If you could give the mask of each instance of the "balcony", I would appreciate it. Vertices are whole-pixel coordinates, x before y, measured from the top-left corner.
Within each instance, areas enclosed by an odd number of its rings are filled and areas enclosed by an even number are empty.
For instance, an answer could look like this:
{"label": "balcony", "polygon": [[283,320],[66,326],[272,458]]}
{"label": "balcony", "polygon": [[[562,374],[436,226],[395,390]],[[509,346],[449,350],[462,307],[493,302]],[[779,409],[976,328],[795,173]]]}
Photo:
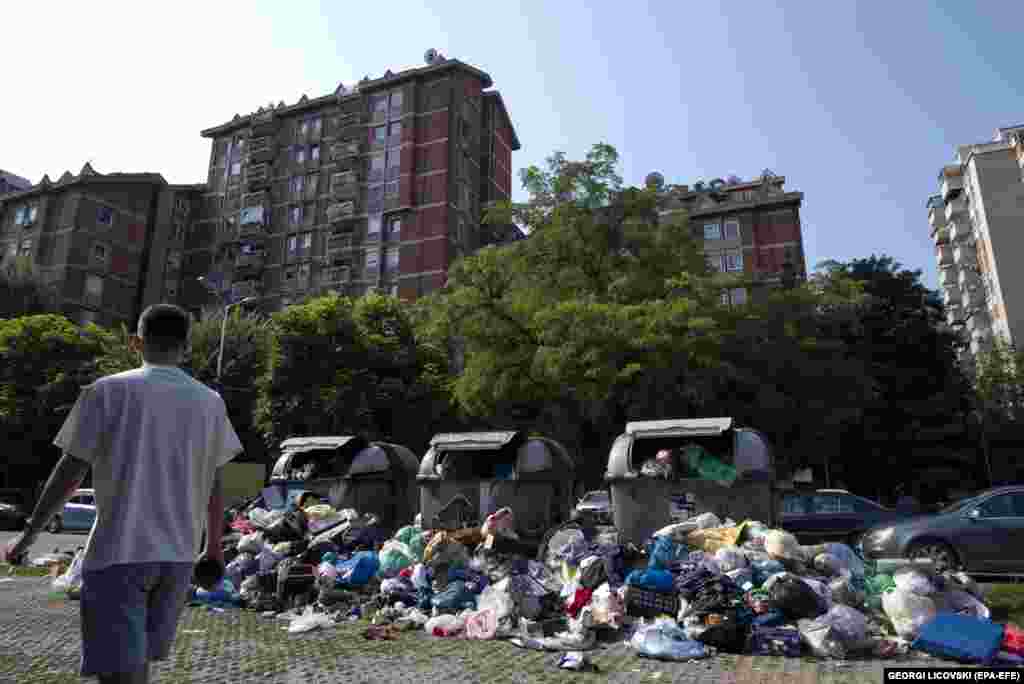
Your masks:
{"label": "balcony", "polygon": [[981,280],[976,268],[966,267],[962,267],[959,271],[958,282],[961,290],[973,290],[981,287]]}
{"label": "balcony", "polygon": [[265,262],[265,254],[262,250],[258,250],[248,253],[239,254],[235,260],[235,267],[236,271],[243,271],[248,272],[261,270]]}
{"label": "balcony", "polygon": [[940,193],[944,201],[948,203],[953,198],[959,195],[963,189],[963,179],[958,168],[956,169],[944,170],[941,177]]}
{"label": "balcony", "polygon": [[986,306],[986,298],[984,290],[979,286],[974,288],[961,288],[961,305],[967,309],[972,309]]}
{"label": "balcony", "polygon": [[354,218],[355,214],[355,203],[351,201],[344,201],[335,203],[328,206],[327,211],[327,218],[329,222],[334,223]]}
{"label": "balcony", "polygon": [[942,293],[942,300],[944,305],[947,309],[947,311],[953,308],[959,308],[962,301],[961,291],[957,288],[951,288],[943,288]]}
{"label": "balcony", "polygon": [[950,231],[949,227],[944,225],[933,230],[932,236],[935,244],[937,246],[950,243]]}
{"label": "balcony", "polygon": [[951,246],[946,244],[936,246],[936,254],[938,266],[941,267],[949,266],[953,264],[953,250]]}
{"label": "balcony", "polygon": [[330,152],[332,160],[337,161],[362,155],[364,150],[364,143],[360,140],[354,140],[353,139],[333,143],[330,148]]}
{"label": "balcony", "polygon": [[971,223],[965,218],[960,219],[950,223],[949,230],[950,241],[955,242],[962,242],[971,238],[973,233]]}
{"label": "balcony", "polygon": [[351,249],[353,245],[353,238],[351,226],[346,230],[339,231],[337,230],[327,235],[326,243],[326,250],[330,253]]}
{"label": "balcony", "polygon": [[331,196],[336,199],[353,199],[358,196],[360,188],[359,183],[359,175],[353,170],[332,174],[331,179]]}
{"label": "balcony", "polygon": [[945,217],[947,222],[957,219],[966,219],[967,215],[967,201],[962,194],[947,201],[945,207]]}
{"label": "balcony", "polygon": [[977,251],[975,245],[969,242],[956,243],[952,248],[952,257],[954,263],[961,267],[968,266],[973,266],[977,265]]}
{"label": "balcony", "polygon": [[321,279],[321,283],[325,285],[332,284],[348,284],[351,280],[351,269],[346,266],[335,266],[322,271]]}
{"label": "balcony", "polygon": [[274,161],[273,160],[277,152],[277,147],[275,139],[271,136],[266,136],[251,139],[248,144],[246,158],[249,165],[255,164]]}
{"label": "balcony", "polygon": [[952,267],[940,268],[938,275],[938,281],[941,288],[946,289],[954,288],[959,290],[959,269],[954,266]]}
{"label": "balcony", "polygon": [[250,279],[232,283],[230,290],[230,297],[232,301],[238,301],[250,297],[258,297],[261,289],[259,281]]}
{"label": "balcony", "polygon": [[248,166],[246,174],[246,183],[247,189],[251,192],[258,190],[264,190],[270,188],[271,176],[271,168],[269,163],[261,163]]}

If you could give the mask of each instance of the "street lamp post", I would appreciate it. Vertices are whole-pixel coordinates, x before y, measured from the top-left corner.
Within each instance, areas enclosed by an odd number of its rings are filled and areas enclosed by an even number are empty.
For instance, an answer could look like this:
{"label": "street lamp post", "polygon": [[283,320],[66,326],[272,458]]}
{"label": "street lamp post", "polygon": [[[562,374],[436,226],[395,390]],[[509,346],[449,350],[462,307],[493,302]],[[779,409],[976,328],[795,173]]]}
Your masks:
{"label": "street lamp post", "polygon": [[[223,308],[223,317],[220,336],[217,366],[217,380],[218,384],[221,382],[227,323],[230,310],[234,307],[239,306],[258,301],[259,297],[247,297],[237,302],[226,304]],[[225,300],[224,296],[204,277],[200,276],[197,280],[210,292],[217,295],[223,303]]]}

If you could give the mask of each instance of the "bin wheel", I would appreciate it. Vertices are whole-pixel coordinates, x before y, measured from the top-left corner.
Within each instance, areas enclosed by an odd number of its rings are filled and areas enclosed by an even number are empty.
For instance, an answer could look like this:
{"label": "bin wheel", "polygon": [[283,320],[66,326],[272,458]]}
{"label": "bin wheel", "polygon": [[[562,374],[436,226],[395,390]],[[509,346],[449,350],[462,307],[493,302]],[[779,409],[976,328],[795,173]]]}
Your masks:
{"label": "bin wheel", "polygon": [[59,515],[55,515],[48,524],[45,529],[49,532],[53,534],[59,534],[62,530],[62,523]]}

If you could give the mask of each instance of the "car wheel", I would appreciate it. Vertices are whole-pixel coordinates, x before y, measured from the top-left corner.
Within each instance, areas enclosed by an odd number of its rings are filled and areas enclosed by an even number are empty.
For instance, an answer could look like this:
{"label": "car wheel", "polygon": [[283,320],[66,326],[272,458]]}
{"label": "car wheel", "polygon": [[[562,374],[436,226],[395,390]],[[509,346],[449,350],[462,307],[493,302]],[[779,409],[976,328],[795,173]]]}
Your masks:
{"label": "car wheel", "polygon": [[45,529],[49,532],[53,534],[59,534],[62,530],[62,525],[61,521],[60,516],[54,516],[48,524]]}
{"label": "car wheel", "polygon": [[907,552],[907,557],[912,560],[925,559],[931,560],[936,571],[940,573],[949,570],[954,570],[960,565],[955,552],[949,545],[942,542],[931,541],[913,543]]}

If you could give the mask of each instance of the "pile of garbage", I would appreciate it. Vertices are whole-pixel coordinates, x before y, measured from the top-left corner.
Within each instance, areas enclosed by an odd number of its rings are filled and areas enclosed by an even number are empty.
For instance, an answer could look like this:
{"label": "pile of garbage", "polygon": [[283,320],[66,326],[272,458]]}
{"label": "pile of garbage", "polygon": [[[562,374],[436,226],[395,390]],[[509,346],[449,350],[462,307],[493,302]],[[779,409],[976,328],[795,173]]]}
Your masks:
{"label": "pile of garbage", "polygon": [[[513,511],[506,507],[489,516],[481,527],[449,530],[423,530],[419,520],[389,535],[374,516],[318,504],[285,512],[254,508],[231,523],[234,534],[225,538],[226,573],[222,584],[212,591],[193,587],[192,602],[218,611],[241,606],[288,623],[286,630],[294,634],[364,618],[371,622],[362,635],[368,639],[396,639],[402,631],[421,630],[437,638],[506,639],[520,648],[567,653],[559,665],[576,670],[593,668],[586,654],[604,641],[627,641],[640,657],[689,661],[721,653],[832,658],[891,657],[914,651],[969,662],[1016,666],[1024,664],[1024,633],[1018,626],[993,624],[980,587],[964,573],[934,571],[927,563],[904,561],[868,563],[844,543],[801,546],[793,535],[750,520],[739,524],[708,513],[662,528],[642,547],[620,543],[614,530],[569,524],[551,532],[539,561],[535,547],[517,539]],[[61,576],[62,587],[74,578]]]}

